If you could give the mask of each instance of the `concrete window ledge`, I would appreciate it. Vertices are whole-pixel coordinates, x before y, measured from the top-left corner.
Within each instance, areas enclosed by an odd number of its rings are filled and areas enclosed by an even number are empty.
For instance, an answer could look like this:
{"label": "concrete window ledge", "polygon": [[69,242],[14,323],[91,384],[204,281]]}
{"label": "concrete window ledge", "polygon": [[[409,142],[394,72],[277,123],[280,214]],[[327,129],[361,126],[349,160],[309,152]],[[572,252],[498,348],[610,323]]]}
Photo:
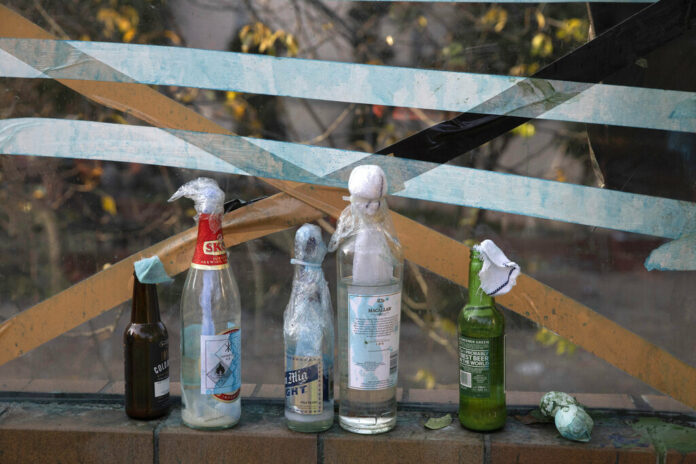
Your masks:
{"label": "concrete window ledge", "polygon": [[337,425],[323,434],[305,434],[288,431],[284,423],[282,400],[257,397],[244,398],[242,419],[234,429],[214,432],[194,431],[182,425],[178,404],[164,419],[146,422],[128,419],[121,406],[122,396],[99,394],[63,395],[13,394],[5,392],[0,396],[0,463],[245,463],[315,463],[538,463],[696,463],[696,415],[688,413],[599,409],[590,410],[596,422],[591,442],[586,444],[569,442],[559,436],[552,424],[525,424],[530,407],[511,406],[506,427],[501,431],[488,434],[473,433],[462,428],[456,418],[450,426],[437,431],[426,430],[423,425],[427,418],[456,412],[456,405],[446,403],[401,403],[397,426],[391,433],[374,436],[364,436],[347,433]]}

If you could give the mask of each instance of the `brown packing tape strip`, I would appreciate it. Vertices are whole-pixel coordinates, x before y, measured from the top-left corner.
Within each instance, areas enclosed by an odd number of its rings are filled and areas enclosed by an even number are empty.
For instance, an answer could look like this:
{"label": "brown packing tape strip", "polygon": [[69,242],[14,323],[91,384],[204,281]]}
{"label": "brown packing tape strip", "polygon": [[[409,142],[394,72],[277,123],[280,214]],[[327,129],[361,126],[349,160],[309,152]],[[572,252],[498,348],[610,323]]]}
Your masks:
{"label": "brown packing tape strip", "polygon": [[[175,275],[189,269],[198,231],[194,227],[139,252],[78,283],[50,298],[22,312],[0,325],[0,365],[5,363],[53,339],[131,298],[132,286],[126,284],[132,276],[134,261],[148,257],[158,255],[169,275]],[[246,206],[225,215],[223,221],[223,231],[227,247],[231,246],[287,229],[317,219],[322,216],[317,210],[300,202],[295,201],[282,194],[275,195]]]}
{"label": "brown packing tape strip", "polygon": [[[691,407],[696,409],[696,370],[663,350],[581,304],[527,276],[520,276],[517,286],[512,293],[498,299],[500,303],[563,336],[607,362]],[[191,110],[144,85],[65,80],[58,80],[68,87],[104,105],[123,110],[156,126],[216,133],[230,132]],[[467,247],[418,223],[393,213],[394,222],[407,259],[458,284],[467,286],[468,252]],[[336,218],[345,205],[342,198],[346,191],[277,180],[263,179],[287,194]],[[55,38],[47,32],[5,7],[0,6],[0,36],[19,38]],[[49,299],[54,312],[65,315],[71,314],[69,306],[89,292],[85,291],[59,307],[53,303],[58,296]],[[0,353],[7,347],[0,325]],[[101,308],[102,312],[111,308]]]}

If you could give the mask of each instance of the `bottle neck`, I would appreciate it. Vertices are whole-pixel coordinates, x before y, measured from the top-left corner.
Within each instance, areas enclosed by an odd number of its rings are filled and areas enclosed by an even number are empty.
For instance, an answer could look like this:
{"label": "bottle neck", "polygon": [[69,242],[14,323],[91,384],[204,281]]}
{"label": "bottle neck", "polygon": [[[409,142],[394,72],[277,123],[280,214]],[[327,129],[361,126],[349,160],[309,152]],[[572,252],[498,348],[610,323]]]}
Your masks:
{"label": "bottle neck", "polygon": [[160,322],[160,315],[158,301],[157,290],[155,284],[144,284],[140,282],[134,274],[134,281],[131,318],[131,323],[150,324]]}
{"label": "bottle neck", "polygon": [[306,283],[317,282],[323,279],[323,271],[322,267],[318,266],[312,266],[297,264],[295,264],[294,279],[296,281],[302,281]]}
{"label": "bottle neck", "polygon": [[469,299],[468,306],[494,306],[494,299],[485,293],[481,288],[481,283],[479,273],[483,266],[483,262],[478,252],[472,249],[470,260],[469,277],[468,284],[469,292]]}
{"label": "bottle neck", "polygon": [[225,268],[228,264],[226,250],[223,239],[221,224],[222,215],[218,214],[200,214],[198,221],[198,232],[197,241],[192,262],[192,266],[200,269],[207,269],[212,270]]}

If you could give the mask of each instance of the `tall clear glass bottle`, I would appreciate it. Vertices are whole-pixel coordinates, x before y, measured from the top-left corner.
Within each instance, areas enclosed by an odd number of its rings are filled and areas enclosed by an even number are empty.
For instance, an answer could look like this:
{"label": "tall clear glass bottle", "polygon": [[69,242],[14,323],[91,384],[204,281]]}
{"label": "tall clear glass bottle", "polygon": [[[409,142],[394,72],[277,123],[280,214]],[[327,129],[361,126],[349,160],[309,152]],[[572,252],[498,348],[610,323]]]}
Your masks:
{"label": "tall clear glass bottle", "polygon": [[238,422],[241,414],[240,390],[241,386],[241,309],[239,291],[229,266],[221,228],[224,194],[212,179],[200,178],[183,185],[169,201],[185,196],[194,199],[198,218],[198,237],[193,259],[182,291],[181,308],[181,357],[182,419],[185,425],[199,429],[219,429],[231,427]]}
{"label": "tall clear glass bottle", "polygon": [[292,293],[284,314],[285,372],[285,414],[287,426],[292,430],[303,432],[318,432],[326,430],[333,425],[334,417],[333,385],[334,353],[334,337],[333,314],[329,290],[321,266],[327,249],[322,239],[321,229],[315,225],[305,224],[297,231],[295,239],[295,258],[291,261],[295,266]]}
{"label": "tall clear glass bottle", "polygon": [[379,166],[365,166],[355,167],[350,177],[351,205],[343,211],[329,249],[337,249],[337,313],[340,392],[339,423],[347,431],[364,434],[374,434],[389,431],[395,426],[397,410],[396,395],[398,367],[403,259],[400,245],[397,239],[385,198],[387,189],[385,175]]}
{"label": "tall clear glass bottle", "polygon": [[472,248],[470,256],[469,281],[469,300],[458,316],[460,393],[459,416],[461,424],[467,428],[478,431],[492,431],[504,426],[506,419],[505,379],[505,348],[504,341],[505,323],[503,313],[497,309],[493,298],[482,291],[479,273],[484,265],[479,251]]}

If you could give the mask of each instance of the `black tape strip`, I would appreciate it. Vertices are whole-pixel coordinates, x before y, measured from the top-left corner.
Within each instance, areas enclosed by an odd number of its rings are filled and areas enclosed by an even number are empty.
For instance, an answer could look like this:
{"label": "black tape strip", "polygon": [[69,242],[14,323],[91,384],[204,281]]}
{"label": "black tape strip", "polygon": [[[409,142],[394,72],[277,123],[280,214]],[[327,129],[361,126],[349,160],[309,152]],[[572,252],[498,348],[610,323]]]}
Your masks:
{"label": "black tape strip", "polygon": [[[646,7],[572,52],[557,60],[536,73],[533,78],[564,80],[594,84],[627,66],[632,64],[639,58],[685,33],[694,21],[696,7],[692,7],[695,0],[663,0]],[[474,111],[462,114],[450,120],[442,122],[377,151],[383,155],[393,154],[398,157],[440,163],[444,163],[501,135],[529,120],[528,118],[479,114]],[[526,81],[493,98],[505,98],[505,93],[518,91],[517,87]]]}

